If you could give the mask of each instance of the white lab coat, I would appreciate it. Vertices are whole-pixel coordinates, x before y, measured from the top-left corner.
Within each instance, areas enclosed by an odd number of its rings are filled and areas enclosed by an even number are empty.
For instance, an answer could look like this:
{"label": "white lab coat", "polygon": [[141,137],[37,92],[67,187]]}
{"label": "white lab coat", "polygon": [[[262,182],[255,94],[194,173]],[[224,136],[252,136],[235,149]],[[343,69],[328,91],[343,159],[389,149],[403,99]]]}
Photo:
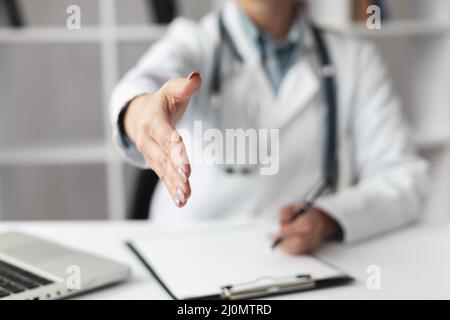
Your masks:
{"label": "white lab coat", "polygon": [[[160,222],[176,222],[198,219],[221,218],[250,218],[257,217],[275,219],[281,206],[300,201],[322,176],[325,124],[325,104],[314,41],[309,27],[305,22],[303,46],[297,62],[286,75],[277,95],[273,90],[259,60],[260,56],[251,39],[247,37],[240,22],[236,2],[227,2],[224,7],[224,22],[246,62],[232,79],[223,83],[227,98],[236,99],[227,105],[240,106],[244,98],[250,95],[264,102],[259,113],[260,127],[280,129],[280,161],[278,174],[272,176],[228,174],[217,165],[193,164],[191,179],[192,195],[185,208],[177,209],[162,184],[157,187],[151,206],[151,218]],[[334,34],[325,33],[326,42],[337,71],[339,136],[341,146],[347,141],[351,141],[350,166],[356,183],[342,186],[337,193],[323,196],[316,204],[336,219],[343,228],[345,241],[352,241],[375,235],[405,225],[418,217],[425,196],[427,164],[414,154],[408,129],[403,118],[399,99],[395,95],[385,67],[374,47],[370,44]],[[141,167],[147,166],[134,146],[126,148],[119,137],[117,123],[119,112],[132,98],[140,94],[156,92],[170,77],[184,76],[195,70],[200,71],[203,80],[201,90],[192,100],[179,127],[192,130],[194,120],[202,120],[205,127],[214,127],[214,119],[211,119],[210,87],[213,53],[218,41],[217,12],[213,12],[198,23],[179,18],[173,23],[164,37],[150,48],[133,69],[129,71],[116,87],[111,100],[111,113],[115,139],[126,156],[131,162]],[[193,149],[189,137],[185,137],[189,154]],[[230,66],[233,61],[223,61],[223,66]],[[231,58],[225,54],[224,60]],[[224,67],[228,71],[234,68]]]}

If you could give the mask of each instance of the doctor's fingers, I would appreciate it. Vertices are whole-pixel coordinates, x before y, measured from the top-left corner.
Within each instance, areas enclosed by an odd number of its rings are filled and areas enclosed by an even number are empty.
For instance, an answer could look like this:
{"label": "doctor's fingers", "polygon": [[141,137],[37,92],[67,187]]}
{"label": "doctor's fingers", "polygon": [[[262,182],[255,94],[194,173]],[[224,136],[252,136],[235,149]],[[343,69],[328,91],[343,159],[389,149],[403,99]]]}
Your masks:
{"label": "doctor's fingers", "polygon": [[146,134],[157,143],[178,170],[179,167],[187,178],[191,175],[191,169],[187,155],[185,146],[181,136],[175,129],[169,121],[163,120],[159,120],[157,124],[149,126],[150,130],[147,130]]}
{"label": "doctor's fingers", "polygon": [[281,236],[286,237],[297,235],[307,235],[314,232],[315,226],[314,219],[311,218],[312,213],[308,212],[299,217],[294,221],[290,223],[286,223],[281,226]]}
{"label": "doctor's fingers", "polygon": [[310,252],[313,248],[311,241],[309,236],[304,236],[294,235],[283,240],[283,241],[280,246],[282,250],[290,254],[295,255],[302,254]]}
{"label": "doctor's fingers", "polygon": [[285,224],[290,222],[295,213],[299,210],[301,205],[299,204],[292,204],[294,205],[289,205],[282,207],[279,211],[279,221],[281,225]]}
{"label": "doctor's fingers", "polygon": [[169,80],[161,87],[160,92],[169,97],[181,101],[185,101],[191,97],[196,93],[197,93],[201,86],[201,75],[197,72],[193,72],[186,78],[173,78]]}
{"label": "doctor's fingers", "polygon": [[145,143],[140,143],[138,149],[143,155],[147,163],[155,172],[163,183],[165,184],[166,188],[172,197],[176,205],[180,207],[184,205],[191,194],[191,190],[189,181],[185,175],[177,169],[167,155],[155,141],[150,138],[147,138]]}

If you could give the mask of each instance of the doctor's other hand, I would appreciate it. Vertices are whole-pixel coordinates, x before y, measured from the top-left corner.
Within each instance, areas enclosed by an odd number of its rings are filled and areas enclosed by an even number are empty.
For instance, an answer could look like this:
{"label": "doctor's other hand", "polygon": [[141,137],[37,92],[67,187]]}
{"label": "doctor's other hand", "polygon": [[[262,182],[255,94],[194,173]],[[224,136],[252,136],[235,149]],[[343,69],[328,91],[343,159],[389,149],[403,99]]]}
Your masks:
{"label": "doctor's other hand", "polygon": [[279,219],[281,227],[280,233],[276,236],[285,238],[280,245],[281,249],[290,254],[297,255],[311,252],[318,248],[324,242],[338,237],[342,231],[337,222],[327,214],[318,208],[312,208],[307,212],[302,215],[295,220],[291,222],[292,217],[300,208],[302,204],[296,204],[283,207],[279,212]]}
{"label": "doctor's other hand", "polygon": [[173,78],[165,83],[158,92],[151,94],[146,94],[138,96],[131,101],[124,115],[124,128],[127,135],[135,144],[147,163],[165,185],[173,200],[178,207],[184,207],[191,193],[189,178],[191,170],[185,147],[181,137],[174,127],[184,114],[190,99],[201,88],[201,78],[199,72],[194,72],[187,78]]}

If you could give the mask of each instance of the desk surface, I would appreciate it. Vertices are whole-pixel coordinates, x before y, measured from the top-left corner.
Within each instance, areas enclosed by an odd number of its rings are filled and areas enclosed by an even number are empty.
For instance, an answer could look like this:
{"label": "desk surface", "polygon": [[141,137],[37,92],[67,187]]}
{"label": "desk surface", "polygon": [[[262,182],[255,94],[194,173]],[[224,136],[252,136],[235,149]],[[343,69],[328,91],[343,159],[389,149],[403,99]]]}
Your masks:
{"label": "desk surface", "polygon": [[[352,245],[329,244],[322,248],[316,255],[340,267],[356,279],[355,283],[346,286],[283,296],[284,299],[450,299],[450,224],[444,225],[417,225],[374,239]],[[159,232],[159,228],[147,222],[119,221],[101,222],[0,222],[0,231],[19,231],[28,232],[73,247],[86,250],[124,262],[132,267],[132,277],[128,282],[81,296],[78,299],[170,299],[166,293],[124,245],[124,239]],[[381,271],[381,290],[368,290],[366,284],[368,276],[366,268],[371,265],[378,265]]]}

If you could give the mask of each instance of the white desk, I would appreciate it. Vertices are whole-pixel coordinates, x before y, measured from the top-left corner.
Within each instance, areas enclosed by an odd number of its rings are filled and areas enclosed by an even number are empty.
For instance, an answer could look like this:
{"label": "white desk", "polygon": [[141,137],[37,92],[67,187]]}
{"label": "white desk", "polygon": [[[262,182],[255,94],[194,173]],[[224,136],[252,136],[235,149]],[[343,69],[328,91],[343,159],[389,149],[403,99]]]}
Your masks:
{"label": "white desk", "polygon": [[[338,266],[357,279],[356,283],[346,286],[285,296],[284,299],[410,299],[423,298],[450,299],[450,224],[440,226],[418,225],[375,239],[352,245],[330,244],[319,251],[317,255]],[[20,231],[29,232],[63,244],[101,254],[129,264],[132,268],[132,276],[129,282],[78,297],[82,299],[168,299],[169,297],[129,250],[123,245],[123,240],[135,236],[157,233],[159,229],[147,222],[119,221],[121,222],[15,222],[0,223],[0,231]],[[366,286],[367,275],[366,270],[369,265],[378,265],[381,269],[382,290],[369,290]]]}

